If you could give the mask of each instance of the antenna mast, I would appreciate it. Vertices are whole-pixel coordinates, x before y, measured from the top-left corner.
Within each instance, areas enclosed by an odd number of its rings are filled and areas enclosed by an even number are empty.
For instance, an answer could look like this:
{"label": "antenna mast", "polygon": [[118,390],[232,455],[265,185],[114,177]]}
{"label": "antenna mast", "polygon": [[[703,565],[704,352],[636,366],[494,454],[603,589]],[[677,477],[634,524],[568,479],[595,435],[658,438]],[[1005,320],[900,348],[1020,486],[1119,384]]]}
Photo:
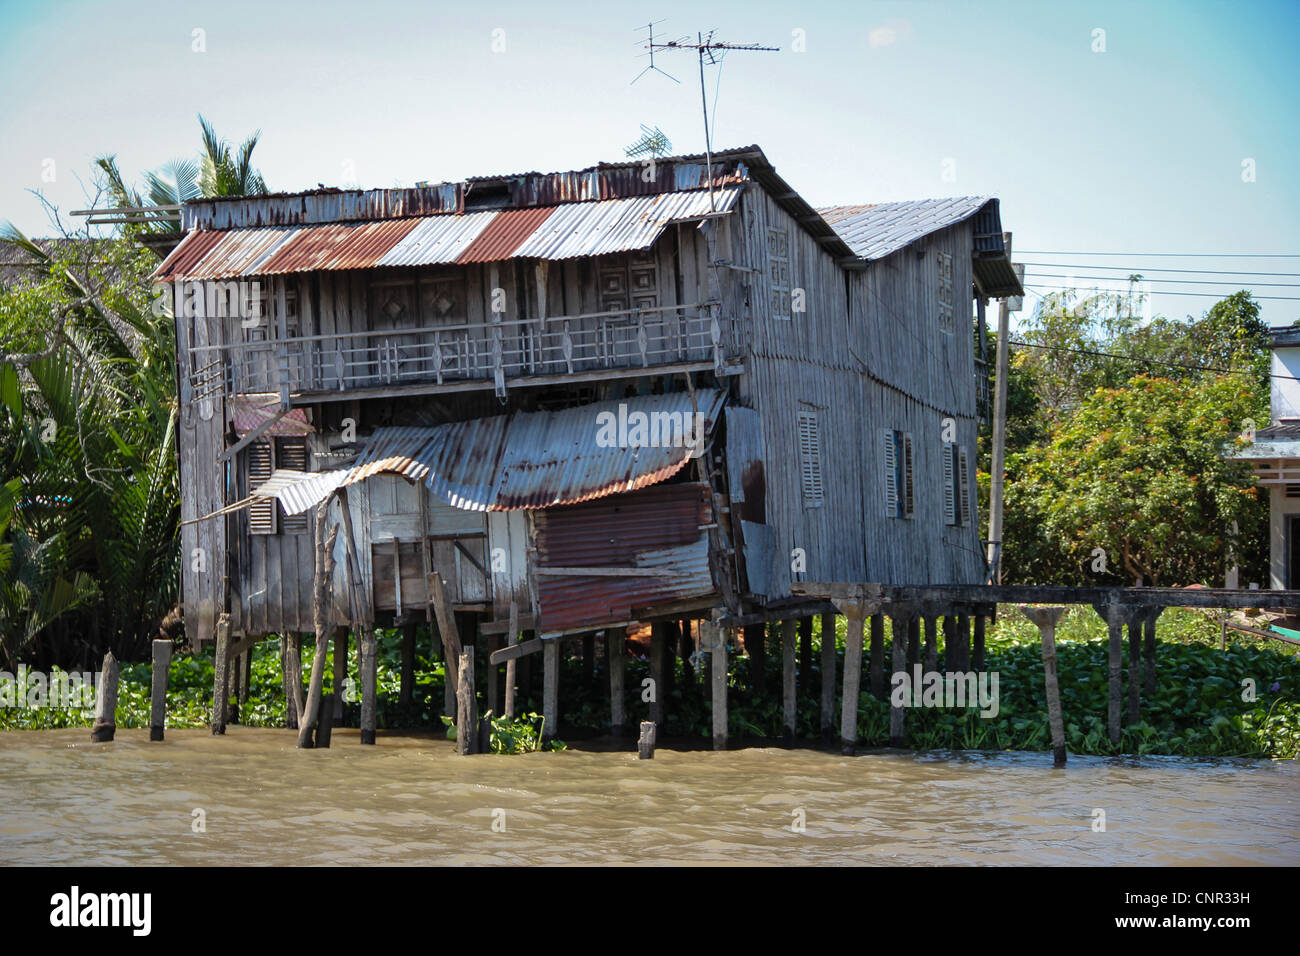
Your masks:
{"label": "antenna mast", "polygon": [[[699,69],[701,100],[705,136],[706,176],[709,193],[711,210],[716,210],[713,187],[711,144],[704,72],[706,56],[710,66],[721,62],[715,55],[715,51],[723,51],[723,55],[731,51],[766,52],[778,52],[780,48],[763,46],[757,43],[737,44],[714,39],[716,31],[712,30],[707,34],[697,33],[696,43],[690,43],[688,37],[661,43],[654,41],[652,22],[646,26],[649,32],[645,47],[650,52],[650,65],[634,79],[633,83],[652,70],[663,73],[654,63],[655,50],[694,50],[697,54]],[[674,77],[665,73],[671,79],[678,82]]]}

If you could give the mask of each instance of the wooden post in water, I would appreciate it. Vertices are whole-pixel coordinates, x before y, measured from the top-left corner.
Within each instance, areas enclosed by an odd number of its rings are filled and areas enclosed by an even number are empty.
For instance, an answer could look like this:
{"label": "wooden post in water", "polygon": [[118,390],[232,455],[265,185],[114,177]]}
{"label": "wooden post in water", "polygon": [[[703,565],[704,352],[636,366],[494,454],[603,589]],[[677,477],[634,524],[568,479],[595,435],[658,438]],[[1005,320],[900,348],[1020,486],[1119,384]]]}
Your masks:
{"label": "wooden post in water", "polygon": [[583,674],[584,684],[587,690],[594,690],[596,669],[595,660],[595,632],[589,632],[582,637]]}
{"label": "wooden post in water", "polygon": [[861,601],[850,600],[836,601],[839,610],[847,616],[841,714],[840,740],[842,755],[850,756],[855,753],[858,735],[857,726],[857,716],[859,699],[864,632],[864,616],[866,612]]}
{"label": "wooden post in water", "polygon": [[91,737],[93,742],[108,742],[114,739],[116,727],[115,722],[115,711],[118,693],[119,668],[114,656],[110,650],[104,657],[96,701],[95,717],[91,730]]}
{"label": "wooden post in water", "polygon": [[1045,677],[1045,688],[1053,752],[1054,768],[1064,767],[1067,760],[1063,716],[1061,707],[1054,633],[1055,627],[1065,608],[1061,606],[1041,607],[1021,605],[1019,610],[1040,630],[1041,648]]}
{"label": "wooden post in water", "polygon": [[653,759],[656,741],[656,724],[652,721],[642,721],[640,725],[640,733],[638,741],[638,759]]}
{"label": "wooden post in water", "polygon": [[981,613],[974,617],[974,643],[972,669],[977,672],[985,671],[986,649],[986,627],[987,617]]}
{"label": "wooden post in water", "polygon": [[460,638],[441,576],[438,571],[433,571],[428,574],[428,590],[435,608],[435,612],[445,663],[446,684],[445,705],[448,715],[457,714],[456,695],[458,664],[462,649]]}
{"label": "wooden post in water", "polygon": [[966,672],[970,671],[970,646],[971,636],[970,617],[965,614],[958,614],[957,619],[957,665],[956,670]]}
{"label": "wooden post in water", "polygon": [[1156,623],[1164,608],[1151,608],[1145,620],[1144,637],[1144,683],[1146,692],[1150,697],[1156,693]]}
{"label": "wooden post in water", "polygon": [[560,638],[553,638],[544,641],[543,707],[544,725],[543,738],[548,741],[554,739],[558,731],[558,698],[560,651]]}
{"label": "wooden post in water", "polygon": [[[332,601],[332,582],[335,565],[333,552],[339,529],[337,524],[326,534],[328,510],[333,496],[328,496],[317,505],[315,516],[315,559],[313,589],[313,614],[315,630],[315,648],[308,692],[301,712],[297,747],[310,748],[314,743],[313,733],[318,719],[329,630],[330,608]],[[347,502],[341,499],[342,511],[347,512]]]}
{"label": "wooden post in water", "polygon": [[1129,609],[1126,622],[1129,647],[1128,690],[1128,701],[1127,724],[1133,726],[1140,722],[1141,705],[1140,698],[1142,678],[1142,639],[1146,614],[1145,609],[1134,607]]}
{"label": "wooden post in water", "polygon": [[474,667],[473,652],[462,652],[458,660],[457,675],[457,753],[463,755],[472,755],[478,750],[478,727],[474,677]]}
{"label": "wooden post in water", "polygon": [[360,742],[364,745],[373,745],[376,741],[377,719],[377,640],[375,630],[369,620],[363,620],[361,638],[359,644],[359,664],[362,699],[361,705]]}
{"label": "wooden post in water", "polygon": [[761,698],[766,692],[765,678],[766,666],[766,624],[745,625],[743,631],[744,646],[749,659],[750,683],[752,691]]}
{"label": "wooden post in water", "polygon": [[938,670],[937,632],[938,628],[938,617],[931,613],[924,618],[924,630],[925,634],[924,647],[924,671],[929,672],[934,672]]}
{"label": "wooden post in water", "polygon": [[615,736],[622,736],[625,730],[626,721],[625,678],[625,664],[626,658],[625,647],[626,629],[621,627],[614,627],[606,629],[606,648],[610,681],[611,718],[610,725],[610,733]]}
{"label": "wooden post in water", "polygon": [[783,701],[783,744],[787,747],[793,747],[795,737],[797,713],[796,672],[796,640],[798,624],[797,619],[788,619],[782,622],[782,679]]}
{"label": "wooden post in water", "polygon": [[[883,615],[873,613],[870,620],[869,686],[871,694],[878,699],[885,699],[884,660],[884,624]],[[859,670],[861,665],[861,653],[860,648],[857,654]],[[846,651],[846,674],[848,666],[847,649]]]}
{"label": "wooden post in water", "polygon": [[918,617],[914,616],[908,619],[907,630],[907,664],[920,663],[920,621]]}
{"label": "wooden post in water", "polygon": [[821,615],[821,732],[824,745],[830,746],[834,738],[834,712],[837,656],[835,614],[831,612],[826,612]]}
{"label": "wooden post in water", "polygon": [[[517,669],[517,661],[513,658],[506,663],[505,678],[505,688],[504,715],[509,718],[513,718],[515,714]],[[511,601],[508,621],[507,646],[516,646],[518,642],[518,608],[516,603]]]}
{"label": "wooden post in water", "polygon": [[297,631],[282,635],[282,677],[286,701],[286,729],[298,729],[303,706],[305,701],[302,680],[301,658],[302,636]]}
{"label": "wooden post in water", "polygon": [[322,695],[318,716],[314,740],[314,747],[318,749],[329,748],[332,734],[334,707],[334,702],[338,695],[334,693]]}
{"label": "wooden post in water", "polygon": [[706,640],[706,628],[708,629],[711,664],[711,699],[713,746],[714,751],[726,750],[728,745],[728,694],[727,631],[711,622],[700,621],[701,641]]}
{"label": "wooden post in water", "polygon": [[1108,662],[1109,666],[1108,683],[1108,706],[1107,717],[1108,737],[1112,744],[1119,744],[1121,739],[1122,661],[1122,632],[1127,610],[1112,599],[1109,603],[1093,605],[1095,610],[1108,626]]}
{"label": "wooden post in water", "polygon": [[333,718],[336,725],[342,722],[344,715],[344,698],[348,676],[348,662],[349,632],[346,627],[336,627],[333,636],[333,671],[334,703]]}
{"label": "wooden post in water", "polygon": [[666,691],[664,676],[665,643],[666,639],[665,626],[662,622],[654,622],[651,629],[650,666],[650,675],[652,682],[649,710],[649,719],[658,726],[663,725],[664,703],[663,698]]}
{"label": "wooden post in water", "polygon": [[958,670],[958,654],[957,619],[955,615],[950,614],[943,617],[944,652],[943,657],[943,671],[950,672]]}
{"label": "wooden post in water", "polygon": [[229,613],[222,613],[217,622],[214,663],[214,691],[211,724],[211,731],[213,735],[225,734],[229,693],[231,629]]}
{"label": "wooden post in water", "polygon": [[891,615],[891,641],[890,720],[889,725],[890,747],[903,748],[905,708],[900,704],[894,704],[893,688],[900,675],[906,676],[907,666],[907,648],[912,629],[915,612],[901,608]]}
{"label": "wooden post in water", "polygon": [[166,708],[166,696],[169,666],[172,653],[172,642],[168,639],[155,639],[151,646],[151,698],[150,741],[163,741],[164,735]]}

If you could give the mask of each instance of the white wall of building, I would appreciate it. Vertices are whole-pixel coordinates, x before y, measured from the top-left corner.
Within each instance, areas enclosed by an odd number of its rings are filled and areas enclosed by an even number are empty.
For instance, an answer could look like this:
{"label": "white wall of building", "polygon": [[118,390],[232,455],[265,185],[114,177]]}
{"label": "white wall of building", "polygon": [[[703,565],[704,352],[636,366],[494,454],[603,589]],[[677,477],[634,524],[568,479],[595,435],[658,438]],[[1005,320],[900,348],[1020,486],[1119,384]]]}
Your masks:
{"label": "white wall of building", "polygon": [[[1300,346],[1289,346],[1272,348],[1271,373],[1273,375],[1271,393],[1271,408],[1273,421],[1286,417],[1300,417]],[[1280,378],[1276,376],[1288,376],[1291,378]]]}

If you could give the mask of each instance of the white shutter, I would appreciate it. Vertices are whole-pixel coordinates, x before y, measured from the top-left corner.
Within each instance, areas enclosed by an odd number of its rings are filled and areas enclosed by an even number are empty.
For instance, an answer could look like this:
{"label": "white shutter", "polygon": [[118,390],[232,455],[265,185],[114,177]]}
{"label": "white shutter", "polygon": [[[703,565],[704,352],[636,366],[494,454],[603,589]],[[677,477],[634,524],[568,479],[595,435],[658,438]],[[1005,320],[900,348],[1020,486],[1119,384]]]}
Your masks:
{"label": "white shutter", "polygon": [[882,469],[884,479],[885,513],[887,517],[896,517],[898,512],[898,490],[896,484],[896,468],[895,437],[893,431],[887,429],[881,431]]}
{"label": "white shutter", "polygon": [[944,497],[944,514],[945,522],[950,525],[955,524],[955,490],[953,459],[953,453],[955,446],[946,442],[943,446],[942,456]]}
{"label": "white shutter", "polygon": [[822,472],[820,461],[820,448],[818,419],[816,413],[800,411],[798,415],[798,439],[800,458],[802,488],[805,508],[820,507],[824,499]]}
{"label": "white shutter", "polygon": [[[270,441],[258,440],[249,445],[246,452],[247,482],[247,493],[251,493],[270,478],[274,467],[273,447]],[[268,499],[253,504],[248,510],[250,534],[261,535],[275,534],[278,503],[275,499]]]}
{"label": "white shutter", "polygon": [[905,518],[913,518],[915,507],[913,459],[913,441],[910,433],[903,433],[903,506],[902,513]]}
{"label": "white shutter", "polygon": [[960,483],[959,498],[960,504],[961,524],[965,526],[970,524],[972,516],[971,509],[969,471],[967,450],[962,447],[959,451],[959,463],[958,476]]}

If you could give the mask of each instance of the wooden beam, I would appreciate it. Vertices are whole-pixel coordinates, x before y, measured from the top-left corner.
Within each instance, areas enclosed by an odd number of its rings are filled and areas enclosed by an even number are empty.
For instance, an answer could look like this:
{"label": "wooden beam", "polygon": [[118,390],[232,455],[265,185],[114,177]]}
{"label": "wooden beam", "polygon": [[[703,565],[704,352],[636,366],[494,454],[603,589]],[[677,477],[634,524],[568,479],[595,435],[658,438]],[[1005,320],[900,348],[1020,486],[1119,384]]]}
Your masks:
{"label": "wooden beam", "polygon": [[[282,408],[272,417],[264,421],[247,433],[233,445],[223,450],[218,456],[218,463],[230,460],[240,451],[259,438],[283,418],[288,412],[289,408]],[[249,488],[250,494],[254,490]]]}
{"label": "wooden beam", "polygon": [[542,651],[546,642],[539,638],[535,638],[492,651],[489,657],[489,663],[494,666],[521,658],[527,655]]}
{"label": "wooden beam", "polygon": [[797,716],[796,671],[796,641],[798,622],[793,619],[787,619],[782,624],[782,665],[783,715],[784,719],[783,742],[786,747],[792,747],[794,743]]}

